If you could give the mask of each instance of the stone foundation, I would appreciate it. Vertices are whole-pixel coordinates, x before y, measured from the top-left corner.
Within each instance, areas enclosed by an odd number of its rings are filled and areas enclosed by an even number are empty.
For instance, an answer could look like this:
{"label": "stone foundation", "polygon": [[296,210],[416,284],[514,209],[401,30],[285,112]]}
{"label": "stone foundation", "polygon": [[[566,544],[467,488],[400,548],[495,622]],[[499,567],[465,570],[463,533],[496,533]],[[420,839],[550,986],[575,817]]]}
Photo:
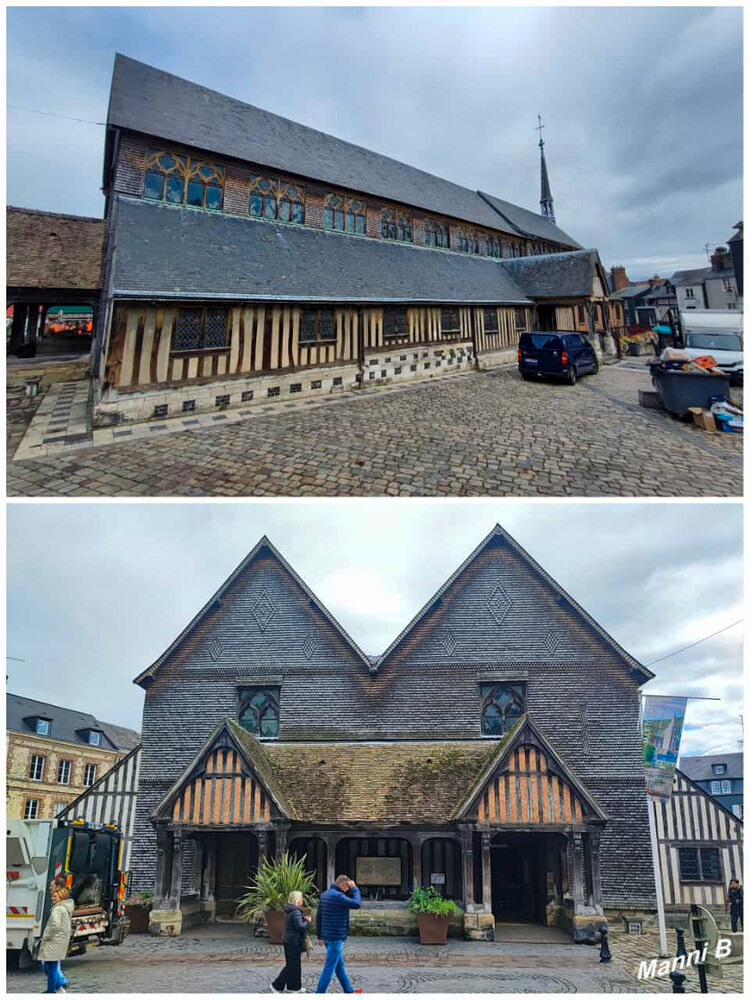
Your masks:
{"label": "stone foundation", "polygon": [[149,933],[154,936],[170,936],[174,937],[179,936],[182,930],[183,922],[182,910],[178,909],[176,910],[152,910],[149,915]]}
{"label": "stone foundation", "polygon": [[177,417],[188,419],[195,413],[218,413],[228,409],[264,405],[280,400],[295,400],[351,390],[357,387],[359,369],[356,363],[322,368],[268,373],[241,378],[202,380],[198,379],[173,385],[163,384],[141,390],[125,391],[108,388],[94,405],[93,424],[98,427]]}
{"label": "stone foundation", "polygon": [[363,375],[362,382],[364,387],[402,382],[417,378],[434,377],[475,368],[475,358],[473,341],[467,340],[450,344],[432,345],[428,344],[418,345],[406,344],[380,347],[376,350],[369,349],[365,355],[362,368]]}
{"label": "stone foundation", "polygon": [[494,941],[496,935],[494,914],[489,913],[466,913],[463,918],[465,940],[484,941]]}
{"label": "stone foundation", "polygon": [[499,366],[517,364],[517,346],[509,346],[495,351],[488,351],[477,355],[477,368],[480,370],[488,370]]}

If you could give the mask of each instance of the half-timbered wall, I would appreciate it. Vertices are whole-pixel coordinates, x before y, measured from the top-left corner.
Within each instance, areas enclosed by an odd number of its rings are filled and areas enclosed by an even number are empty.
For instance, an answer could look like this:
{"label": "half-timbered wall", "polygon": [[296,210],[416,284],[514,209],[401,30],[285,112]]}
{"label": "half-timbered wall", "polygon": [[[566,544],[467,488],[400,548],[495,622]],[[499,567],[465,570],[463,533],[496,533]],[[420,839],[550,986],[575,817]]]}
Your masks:
{"label": "half-timbered wall", "polygon": [[171,818],[173,823],[191,826],[245,826],[249,824],[270,822],[271,817],[269,797],[259,781],[242,766],[239,755],[235,749],[221,748],[212,752],[205,761],[205,771],[187,784],[171,806]]}
{"label": "half-timbered wall", "polygon": [[484,307],[475,310],[475,339],[477,354],[496,351],[505,348],[516,348],[520,334],[524,330],[530,329],[530,309],[523,307],[523,323],[517,322],[516,307],[498,307],[491,310],[497,314],[497,333],[487,329]]}
{"label": "half-timbered wall", "polygon": [[[693,903],[722,906],[730,878],[736,877],[742,880],[743,862],[743,824],[696,785],[677,770],[671,797],[668,801],[657,801],[655,811],[665,902],[669,906],[684,906]],[[680,848],[713,848],[719,851],[720,873],[716,881],[696,880],[683,880],[680,870]]]}
{"label": "half-timbered wall", "polygon": [[489,782],[478,803],[477,818],[479,823],[510,825],[514,824],[533,825],[584,823],[585,807],[579,795],[562,777],[550,770],[547,755],[539,748],[532,746],[520,746],[510,756],[506,770],[494,776]]}

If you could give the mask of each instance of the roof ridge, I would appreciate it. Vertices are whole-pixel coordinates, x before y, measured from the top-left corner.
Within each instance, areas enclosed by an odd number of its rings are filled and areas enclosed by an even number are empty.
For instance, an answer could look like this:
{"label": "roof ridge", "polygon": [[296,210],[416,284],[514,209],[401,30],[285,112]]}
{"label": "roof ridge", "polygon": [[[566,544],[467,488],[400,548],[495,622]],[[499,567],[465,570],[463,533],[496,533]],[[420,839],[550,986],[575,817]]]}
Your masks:
{"label": "roof ridge", "polygon": [[5,211],[22,213],[47,217],[67,219],[78,221],[89,221],[104,224],[105,220],[103,217],[96,217],[77,215],[69,213],[64,213],[7,205]]}

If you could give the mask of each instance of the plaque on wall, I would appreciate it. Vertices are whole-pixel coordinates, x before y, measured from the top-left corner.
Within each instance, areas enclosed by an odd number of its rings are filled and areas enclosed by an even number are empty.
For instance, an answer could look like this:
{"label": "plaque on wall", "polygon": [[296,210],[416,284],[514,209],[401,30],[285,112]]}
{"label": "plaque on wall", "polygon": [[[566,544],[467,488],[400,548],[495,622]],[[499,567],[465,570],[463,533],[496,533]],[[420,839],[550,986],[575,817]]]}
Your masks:
{"label": "plaque on wall", "polygon": [[389,858],[357,856],[356,861],[356,883],[365,886],[401,886],[401,858]]}
{"label": "plaque on wall", "polygon": [[433,872],[430,876],[430,881],[431,885],[445,885],[446,881],[446,873],[442,872]]}

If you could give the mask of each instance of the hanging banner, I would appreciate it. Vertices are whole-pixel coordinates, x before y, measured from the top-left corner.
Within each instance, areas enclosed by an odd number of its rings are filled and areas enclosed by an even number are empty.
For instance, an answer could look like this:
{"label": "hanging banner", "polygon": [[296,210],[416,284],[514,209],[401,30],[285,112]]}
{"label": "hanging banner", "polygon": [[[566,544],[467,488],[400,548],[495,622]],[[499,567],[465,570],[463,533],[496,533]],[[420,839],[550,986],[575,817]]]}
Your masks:
{"label": "hanging banner", "polygon": [[643,718],[643,731],[644,761],[647,791],[652,796],[667,800],[671,797],[674,774],[678,756],[684,720],[687,699],[683,697],[650,696],[646,695],[644,699]]}

